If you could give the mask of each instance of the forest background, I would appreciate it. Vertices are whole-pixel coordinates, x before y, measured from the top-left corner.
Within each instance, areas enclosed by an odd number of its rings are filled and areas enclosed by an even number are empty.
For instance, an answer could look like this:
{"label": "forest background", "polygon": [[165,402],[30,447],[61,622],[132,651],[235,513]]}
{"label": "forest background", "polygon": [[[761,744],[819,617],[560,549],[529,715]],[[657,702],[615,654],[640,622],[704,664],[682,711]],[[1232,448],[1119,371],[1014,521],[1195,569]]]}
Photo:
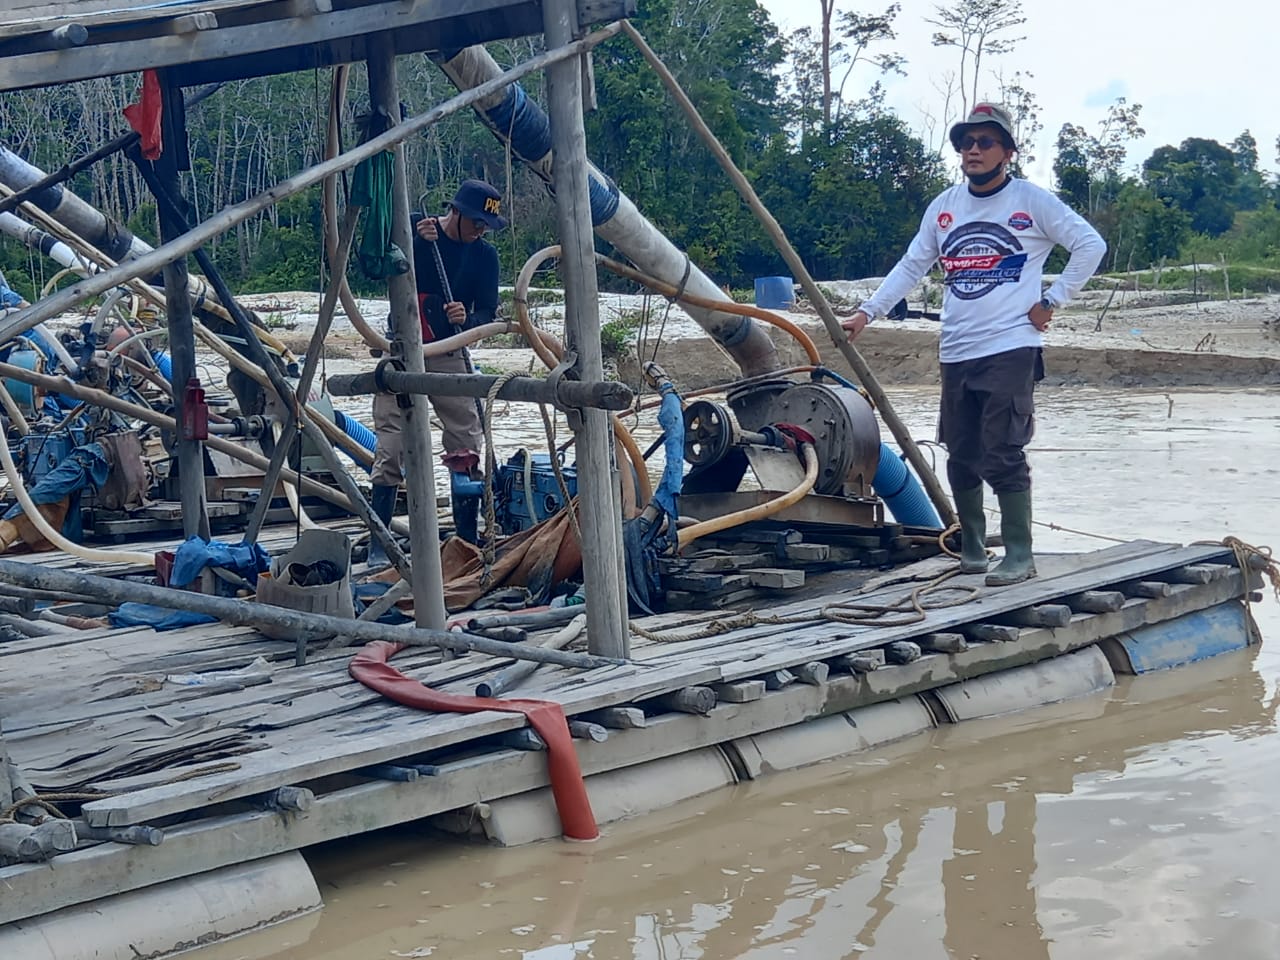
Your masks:
{"label": "forest background", "polygon": [[[955,63],[928,130],[915,131],[885,105],[881,75],[909,68],[893,47],[899,4],[864,13],[821,0],[820,25],[783,35],[757,0],[642,0],[634,22],[672,70],[820,280],[883,275],[906,247],[929,200],[957,176],[942,130],[992,87],[1011,108],[1027,141],[1043,128],[1033,74],[1015,68],[1024,18],[1020,0],[963,0],[933,9],[934,45]],[[1161,146],[1145,158],[1130,157],[1128,146],[1142,136],[1142,105],[1120,98],[1099,115],[1061,124],[1054,146],[1054,189],[1094,224],[1109,242],[1105,272],[1153,270],[1174,283],[1184,274],[1165,265],[1209,262],[1223,269],[1196,275],[1229,290],[1280,290],[1280,182],[1259,166],[1259,145],[1247,129],[1225,145],[1189,129],[1180,144]],[[785,273],[783,262],[629,40],[620,36],[597,48],[593,58],[598,107],[586,117],[589,155],[659,227],[718,283],[748,289],[754,277]],[[331,73],[319,70],[228,83],[188,112],[192,169],[183,179],[186,195],[199,219],[253,195],[322,158]],[[540,181],[521,167],[471,114],[463,112],[407,143],[410,188],[420,210],[441,211],[460,179],[479,176],[499,186],[508,197],[512,228],[494,238],[509,281],[530,254],[553,240],[555,210]],[[130,75],[0,96],[0,142],[43,169],[54,170],[127,130],[121,110],[138,97],[139,76]],[[210,244],[210,253],[233,286],[244,293],[322,289],[321,201],[318,188],[289,198]],[[155,209],[134,167],[118,154],[74,178],[75,192],[153,244],[157,234]],[[421,112],[457,92],[427,57],[406,57],[400,63],[401,96],[411,113]],[[11,288],[32,299],[57,268],[11,240],[0,241],[0,267]],[[350,146],[367,99],[358,64],[345,106],[344,135]],[[495,58],[505,66],[539,53],[541,37],[490,45]],[[534,74],[525,85],[531,96],[545,103],[542,75]],[[353,272],[353,285],[369,294],[385,289]]]}

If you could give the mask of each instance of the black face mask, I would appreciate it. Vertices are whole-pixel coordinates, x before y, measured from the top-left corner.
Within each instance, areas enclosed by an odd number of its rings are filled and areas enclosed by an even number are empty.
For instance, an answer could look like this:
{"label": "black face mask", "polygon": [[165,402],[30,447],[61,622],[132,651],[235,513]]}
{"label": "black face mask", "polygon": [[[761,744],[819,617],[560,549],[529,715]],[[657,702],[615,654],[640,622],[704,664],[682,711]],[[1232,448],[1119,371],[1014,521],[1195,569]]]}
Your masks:
{"label": "black face mask", "polygon": [[1002,162],[988,172],[977,174],[970,174],[966,173],[966,177],[972,185],[981,187],[986,185],[999,177],[1004,170],[1005,164]]}

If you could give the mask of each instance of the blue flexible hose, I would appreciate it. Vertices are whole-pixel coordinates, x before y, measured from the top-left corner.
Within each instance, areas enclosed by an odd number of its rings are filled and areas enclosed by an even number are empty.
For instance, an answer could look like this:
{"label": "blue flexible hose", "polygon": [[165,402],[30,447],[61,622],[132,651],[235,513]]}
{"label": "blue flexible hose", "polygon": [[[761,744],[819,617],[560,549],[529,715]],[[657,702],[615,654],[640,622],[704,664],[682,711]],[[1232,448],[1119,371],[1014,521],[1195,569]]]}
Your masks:
{"label": "blue flexible hose", "polygon": [[941,529],[943,525],[936,510],[919,481],[894,449],[882,442],[879,463],[872,485],[876,493],[885,503],[896,521],[905,525]]}

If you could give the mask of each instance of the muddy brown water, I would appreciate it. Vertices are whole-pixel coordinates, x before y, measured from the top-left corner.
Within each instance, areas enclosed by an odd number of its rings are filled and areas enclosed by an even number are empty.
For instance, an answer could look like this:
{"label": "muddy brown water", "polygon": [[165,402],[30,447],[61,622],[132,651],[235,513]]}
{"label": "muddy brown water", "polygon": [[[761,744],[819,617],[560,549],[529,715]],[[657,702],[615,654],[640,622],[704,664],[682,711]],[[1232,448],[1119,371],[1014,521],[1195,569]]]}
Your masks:
{"label": "muddy brown water", "polygon": [[[322,913],[200,952],[200,959],[348,960],[398,957],[638,960],[887,957],[1003,960],[1228,957],[1237,960],[1280,957],[1280,915],[1276,914],[1280,745],[1275,718],[1280,695],[1280,607],[1270,593],[1254,612],[1270,644],[1197,665],[1134,679],[1082,700],[947,727],[863,754],[729,788],[637,820],[609,826],[594,845],[547,842],[509,851],[467,845],[408,827],[308,851],[326,904]],[[1033,460],[1039,518],[1073,530],[1183,542],[1235,534],[1254,544],[1280,543],[1280,402],[1273,391],[1146,393],[1045,390]],[[932,433],[937,398],[922,391],[896,391],[893,397],[919,437]],[[1039,548],[1087,550],[1106,543],[1041,527]]]}

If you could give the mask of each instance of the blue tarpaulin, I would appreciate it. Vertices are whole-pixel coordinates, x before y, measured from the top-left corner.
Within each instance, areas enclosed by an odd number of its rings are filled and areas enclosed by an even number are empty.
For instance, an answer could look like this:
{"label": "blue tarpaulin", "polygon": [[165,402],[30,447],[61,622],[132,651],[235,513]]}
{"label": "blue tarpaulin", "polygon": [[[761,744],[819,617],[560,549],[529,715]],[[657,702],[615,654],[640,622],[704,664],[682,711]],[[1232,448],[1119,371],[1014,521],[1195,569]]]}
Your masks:
{"label": "blue tarpaulin", "polygon": [[135,602],[126,602],[113,612],[109,613],[108,619],[112,627],[149,626],[158,631],[172,630],[182,627],[216,622],[216,618],[209,615],[190,611],[178,610]]}
{"label": "blue tarpaulin", "polygon": [[168,580],[171,586],[184,587],[191,583],[206,566],[213,566],[234,572],[255,585],[259,574],[269,569],[269,554],[258,544],[241,543],[233,545],[215,541],[206,541],[196,535],[185,541],[176,551],[173,568]]}

